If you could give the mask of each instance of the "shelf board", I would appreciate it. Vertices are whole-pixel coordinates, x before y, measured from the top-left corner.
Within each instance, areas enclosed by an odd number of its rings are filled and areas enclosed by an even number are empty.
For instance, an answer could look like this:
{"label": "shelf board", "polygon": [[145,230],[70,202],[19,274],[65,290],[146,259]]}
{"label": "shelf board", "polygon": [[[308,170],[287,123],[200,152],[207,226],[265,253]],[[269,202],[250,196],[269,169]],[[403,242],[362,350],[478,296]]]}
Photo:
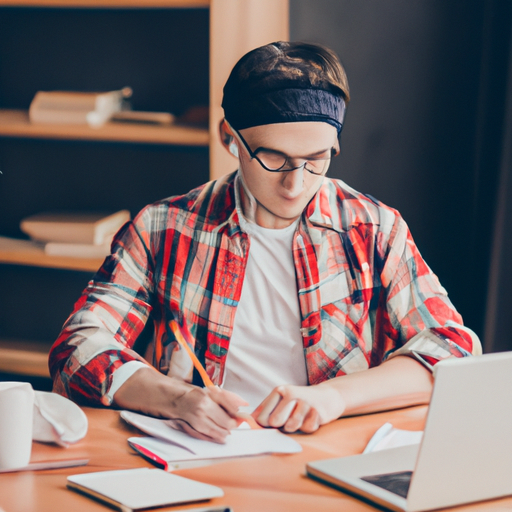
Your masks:
{"label": "shelf board", "polygon": [[103,262],[103,258],[86,258],[55,256],[47,255],[42,245],[26,240],[20,240],[4,237],[0,237],[0,264],[10,264],[54,268],[92,272],[96,272]]}
{"label": "shelf board", "polygon": [[29,341],[17,339],[0,339],[0,372],[41,377],[50,377],[48,366],[48,354],[53,342],[46,342]]}
{"label": "shelf board", "polygon": [[207,129],[180,125],[151,125],[132,123],[107,123],[99,128],[92,128],[86,125],[54,124],[33,124],[29,120],[27,111],[21,110],[0,109],[0,137],[31,138],[73,140],[86,140],[171,145],[196,146],[207,147],[209,143],[209,133]]}
{"label": "shelf board", "polygon": [[38,7],[42,8],[47,7],[70,8],[142,8],[146,9],[151,8],[206,8],[210,6],[210,0],[0,0],[0,7],[4,6],[9,7]]}

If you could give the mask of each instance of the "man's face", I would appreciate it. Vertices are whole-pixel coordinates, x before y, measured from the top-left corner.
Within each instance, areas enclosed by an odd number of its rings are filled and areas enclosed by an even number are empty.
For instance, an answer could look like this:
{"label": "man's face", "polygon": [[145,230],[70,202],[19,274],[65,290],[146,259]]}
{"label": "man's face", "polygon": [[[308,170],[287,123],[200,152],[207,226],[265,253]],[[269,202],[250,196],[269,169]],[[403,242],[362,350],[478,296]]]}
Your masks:
{"label": "man's face", "polygon": [[293,122],[258,126],[239,131],[252,151],[259,155],[266,152],[288,156],[288,164],[299,169],[283,172],[270,172],[263,168],[257,159],[251,157],[246,147],[239,138],[235,137],[238,148],[241,172],[246,186],[256,200],[256,205],[250,212],[248,199],[243,196],[242,205],[245,214],[260,226],[273,229],[280,229],[288,226],[301,215],[304,209],[321,185],[330,163],[329,159],[317,162],[314,167],[323,174],[316,175],[305,169],[313,167],[304,161],[330,155],[331,149],[337,147],[337,133],[335,127],[323,122]]}

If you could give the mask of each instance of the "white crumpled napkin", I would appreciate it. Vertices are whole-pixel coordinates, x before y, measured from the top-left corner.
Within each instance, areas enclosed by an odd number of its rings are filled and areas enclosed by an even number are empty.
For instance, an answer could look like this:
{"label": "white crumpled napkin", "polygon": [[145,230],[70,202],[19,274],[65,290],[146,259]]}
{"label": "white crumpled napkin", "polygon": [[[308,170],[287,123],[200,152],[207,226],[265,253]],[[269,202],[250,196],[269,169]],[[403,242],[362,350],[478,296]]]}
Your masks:
{"label": "white crumpled napkin", "polygon": [[391,448],[402,446],[417,444],[421,442],[423,431],[411,431],[394,428],[391,423],[384,423],[375,433],[368,443],[363,453],[368,453]]}
{"label": "white crumpled napkin", "polygon": [[47,392],[35,391],[33,426],[33,440],[41,442],[49,443],[53,442],[61,446],[66,447],[77,442],[86,436],[88,425],[87,417],[80,407],[70,400],[58,394]]}

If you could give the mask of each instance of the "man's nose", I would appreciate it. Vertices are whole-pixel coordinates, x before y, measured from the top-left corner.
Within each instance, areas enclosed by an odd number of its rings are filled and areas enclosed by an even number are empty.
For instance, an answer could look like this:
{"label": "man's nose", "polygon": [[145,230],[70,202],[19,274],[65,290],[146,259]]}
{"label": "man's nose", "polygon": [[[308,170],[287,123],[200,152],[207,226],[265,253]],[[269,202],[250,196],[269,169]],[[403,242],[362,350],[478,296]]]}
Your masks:
{"label": "man's nose", "polygon": [[302,191],[304,182],[304,176],[306,161],[304,161],[299,167],[291,171],[286,172],[283,182],[284,187],[292,194],[298,194]]}

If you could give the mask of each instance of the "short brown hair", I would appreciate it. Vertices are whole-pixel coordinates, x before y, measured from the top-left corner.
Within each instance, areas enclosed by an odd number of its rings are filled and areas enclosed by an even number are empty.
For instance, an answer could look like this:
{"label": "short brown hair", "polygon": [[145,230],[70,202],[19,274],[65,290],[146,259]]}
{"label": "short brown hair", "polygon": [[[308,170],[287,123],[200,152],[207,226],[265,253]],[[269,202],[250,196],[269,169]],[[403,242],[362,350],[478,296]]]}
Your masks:
{"label": "short brown hair", "polygon": [[255,49],[249,52],[240,59],[233,69],[226,85],[229,89],[230,82],[240,83],[248,79],[253,80],[264,79],[270,75],[281,74],[292,80],[307,80],[312,87],[326,88],[341,95],[347,104],[350,100],[350,94],[347,76],[343,67],[338,57],[331,49],[319,44],[303,42],[293,42],[277,41]]}
{"label": "short brown hair", "polygon": [[344,68],[333,51],[321,45],[302,42],[287,42],[279,41],[262,46],[249,52],[240,59],[234,67],[224,87],[223,106],[226,118],[234,127],[239,129],[253,125],[285,121],[324,120],[337,126],[338,132],[342,129],[345,108],[350,98],[348,82]]}

